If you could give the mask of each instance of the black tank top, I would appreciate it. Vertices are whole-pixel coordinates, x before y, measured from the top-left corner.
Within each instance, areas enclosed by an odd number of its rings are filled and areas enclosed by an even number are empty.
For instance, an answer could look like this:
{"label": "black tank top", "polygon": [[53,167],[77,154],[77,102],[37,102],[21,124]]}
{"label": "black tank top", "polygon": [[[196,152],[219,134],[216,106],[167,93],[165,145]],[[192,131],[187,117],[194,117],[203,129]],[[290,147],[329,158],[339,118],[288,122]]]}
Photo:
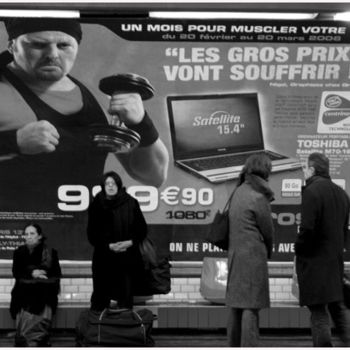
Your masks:
{"label": "black tank top", "polygon": [[89,125],[96,123],[107,124],[106,116],[96,99],[86,87],[73,77],[68,76],[81,90],[83,105],[82,109],[76,113],[69,115],[62,114],[50,107],[33,92],[14,74],[6,68],[2,68],[2,73],[10,83],[14,86],[34,112],[38,120],[47,120],[56,127],[60,135],[59,144],[55,152],[35,155],[20,155],[10,160],[0,162],[0,211],[12,210],[23,211],[57,211],[58,195],[58,188],[63,185],[83,185],[90,191],[93,186],[98,184],[104,169],[107,153],[97,149],[92,143],[89,134]]}

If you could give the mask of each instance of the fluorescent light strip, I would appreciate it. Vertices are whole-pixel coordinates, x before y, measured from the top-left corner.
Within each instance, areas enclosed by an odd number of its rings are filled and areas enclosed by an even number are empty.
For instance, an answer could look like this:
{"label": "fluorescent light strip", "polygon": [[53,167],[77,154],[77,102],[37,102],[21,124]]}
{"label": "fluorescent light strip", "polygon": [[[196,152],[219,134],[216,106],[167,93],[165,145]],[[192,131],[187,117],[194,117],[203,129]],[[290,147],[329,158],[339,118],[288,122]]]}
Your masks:
{"label": "fluorescent light strip", "polygon": [[38,18],[42,17],[57,18],[79,18],[80,16],[80,12],[78,11],[66,11],[56,10],[58,11],[52,10],[0,10],[0,17],[33,17]]}
{"label": "fluorescent light strip", "polygon": [[288,13],[248,12],[200,12],[202,11],[194,12],[189,12],[185,11],[181,12],[165,11],[167,12],[150,12],[148,16],[152,18],[185,19],[287,19],[294,20],[313,19],[317,17],[318,13]]}
{"label": "fluorescent light strip", "polygon": [[350,21],[350,12],[341,12],[343,13],[338,13],[333,16],[334,20],[343,21]]}

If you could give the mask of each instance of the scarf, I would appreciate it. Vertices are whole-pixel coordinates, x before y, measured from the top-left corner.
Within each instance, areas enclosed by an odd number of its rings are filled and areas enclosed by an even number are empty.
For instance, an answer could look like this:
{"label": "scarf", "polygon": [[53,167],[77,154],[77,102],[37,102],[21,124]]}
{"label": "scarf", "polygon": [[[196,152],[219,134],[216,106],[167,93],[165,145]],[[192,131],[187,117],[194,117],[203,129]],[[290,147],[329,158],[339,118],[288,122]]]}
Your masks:
{"label": "scarf", "polygon": [[107,198],[105,194],[102,192],[98,193],[96,197],[95,196],[96,205],[101,208],[109,210],[114,209],[126,202],[128,200],[129,200],[130,196],[126,191],[125,187],[121,187],[123,188],[119,189],[117,194],[111,198]]}
{"label": "scarf", "polygon": [[258,192],[263,194],[270,202],[274,200],[274,194],[272,190],[270,188],[267,181],[260,177],[256,175],[250,174],[246,174],[245,177],[245,182],[250,184],[254,190]]}

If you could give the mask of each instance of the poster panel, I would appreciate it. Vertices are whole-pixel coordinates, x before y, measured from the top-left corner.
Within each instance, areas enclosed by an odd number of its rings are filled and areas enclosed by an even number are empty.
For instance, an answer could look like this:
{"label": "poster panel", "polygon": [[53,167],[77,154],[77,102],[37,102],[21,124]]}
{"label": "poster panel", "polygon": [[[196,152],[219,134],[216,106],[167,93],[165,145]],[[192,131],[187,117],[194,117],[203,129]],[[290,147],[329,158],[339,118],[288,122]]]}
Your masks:
{"label": "poster panel", "polygon": [[[156,127],[169,155],[169,165],[166,178],[161,185],[135,179],[125,165],[128,155],[117,156],[94,148],[86,139],[86,128],[96,121],[97,111],[87,108],[84,122],[69,117],[62,119],[61,151],[31,155],[22,155],[13,138],[17,131],[36,119],[26,102],[16,91],[6,90],[0,85],[2,96],[12,96],[16,102],[2,101],[8,111],[0,116],[0,259],[12,259],[13,250],[22,242],[21,236],[24,225],[31,221],[40,222],[51,245],[57,247],[62,260],[91,260],[91,248],[86,237],[87,209],[93,196],[98,192],[101,175],[108,169],[119,172],[129,193],[138,199],[149,227],[150,235],[160,250],[170,253],[172,261],[200,261],[205,256],[218,256],[226,254],[204,240],[216,211],[223,208],[236,183],[240,167],[232,166],[228,171],[218,171],[222,166],[217,165],[210,170],[197,163],[189,165],[187,161],[206,156],[216,162],[227,154],[266,149],[278,158],[269,182],[275,194],[272,211],[276,232],[273,261],[292,261],[294,252],[294,243],[300,221],[300,195],[304,179],[301,164],[311,152],[323,152],[330,158],[332,179],[349,193],[350,75],[349,25],[341,22],[308,22],[200,20],[162,20],[139,18],[96,18],[82,21],[83,38],[70,75],[85,86],[97,100],[108,119],[109,97],[97,88],[101,79],[120,73],[135,73],[147,78],[155,89],[154,97],[144,101],[144,106]],[[0,41],[2,52],[7,50],[8,37],[4,26],[0,22]]]}

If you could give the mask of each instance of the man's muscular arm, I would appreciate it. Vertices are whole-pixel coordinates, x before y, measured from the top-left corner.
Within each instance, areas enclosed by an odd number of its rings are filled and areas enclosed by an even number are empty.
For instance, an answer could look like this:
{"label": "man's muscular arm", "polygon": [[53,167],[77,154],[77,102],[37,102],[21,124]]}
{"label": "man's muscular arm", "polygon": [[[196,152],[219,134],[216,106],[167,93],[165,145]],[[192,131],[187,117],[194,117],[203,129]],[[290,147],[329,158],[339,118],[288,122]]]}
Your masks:
{"label": "man's muscular arm", "polygon": [[141,137],[141,141],[140,145],[129,153],[125,154],[117,154],[118,158],[131,177],[145,184],[159,187],[166,180],[169,161],[169,157],[168,152],[164,144],[160,138],[151,121],[144,109],[140,95],[136,93],[116,93],[111,97],[109,113],[118,115],[119,119],[128,127],[140,133]]}
{"label": "man's muscular arm", "polygon": [[152,145],[145,147],[139,147],[135,149],[128,154],[119,154],[118,158],[131,177],[145,184],[153,186],[160,187],[167,177],[167,175],[169,160],[168,152],[162,141],[158,138]]}
{"label": "man's muscular arm", "polygon": [[[112,114],[117,114],[122,122],[132,129],[142,134],[142,130],[144,131],[141,137],[141,144],[129,153],[125,154],[118,154],[117,156],[123,166],[131,177],[145,184],[159,187],[166,180],[169,160],[168,151],[160,138],[149,117],[146,115],[140,95],[136,93],[117,93],[111,99],[109,112]],[[56,128],[48,121],[42,120],[40,121],[32,121],[16,130],[12,130],[0,132],[0,156],[21,154],[32,155],[57,151],[63,152],[71,150],[71,147],[78,147],[79,142],[88,143],[89,139],[85,131],[80,128],[77,130],[69,129],[65,130]]]}
{"label": "man's muscular arm", "polygon": [[20,153],[25,154],[32,155],[40,153],[47,153],[55,151],[59,141],[60,136],[56,128],[49,122],[45,120],[40,120],[42,121],[32,122],[17,130],[17,143]]}
{"label": "man's muscular arm", "polygon": [[34,154],[54,152],[59,142],[59,135],[55,127],[47,121],[37,121],[29,123],[22,127],[16,130],[8,130],[0,132],[0,155],[19,154]]}

